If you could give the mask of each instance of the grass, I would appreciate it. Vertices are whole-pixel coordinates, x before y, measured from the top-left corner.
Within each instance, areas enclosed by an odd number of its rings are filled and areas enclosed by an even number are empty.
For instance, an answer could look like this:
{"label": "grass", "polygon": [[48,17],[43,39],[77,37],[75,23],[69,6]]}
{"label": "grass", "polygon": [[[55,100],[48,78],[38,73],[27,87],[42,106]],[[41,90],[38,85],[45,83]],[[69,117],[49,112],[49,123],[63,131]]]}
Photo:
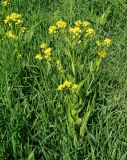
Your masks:
{"label": "grass", "polygon": [[[10,4],[7,9],[0,6],[0,52],[0,68],[1,68],[0,83],[0,154],[1,160],[26,160],[24,159],[33,160],[53,160],[57,159],[70,160],[100,160],[127,160],[127,107],[127,54],[127,18],[126,14],[127,6],[126,0],[104,0],[100,1],[94,0],[76,0],[57,0],[59,1],[51,0],[42,1],[40,0],[33,0],[29,1],[23,0],[18,1],[14,0],[10,0]],[[90,21],[98,34],[98,38],[109,37],[112,39],[112,43],[109,49],[109,53],[102,63],[97,75],[94,87],[93,94],[89,96],[97,95],[92,103],[94,107],[85,128],[83,137],[78,139],[74,143],[74,138],[68,134],[68,123],[66,111],[69,100],[67,93],[61,93],[56,90],[62,79],[57,72],[53,69],[49,63],[41,63],[34,58],[39,49],[40,42],[45,41],[52,45],[50,38],[49,40],[48,27],[54,23],[54,21],[62,19],[68,23],[71,24],[78,19]],[[7,15],[13,12],[17,12],[22,14],[24,19],[24,23],[28,30],[22,38],[21,36],[17,45],[13,40],[8,40],[5,35],[7,29],[3,21]],[[86,112],[88,108],[84,104],[87,99],[84,95],[84,90],[79,95],[82,99],[83,112]],[[91,45],[89,48],[85,50],[86,54],[90,54],[93,49]],[[84,53],[80,47],[80,51],[76,58],[77,59],[84,54]],[[71,73],[71,67],[67,61],[68,70],[67,68],[68,73]],[[55,54],[60,54],[59,46],[65,47],[62,43],[57,46],[59,52]],[[85,64],[88,57],[84,55],[83,63]],[[82,72],[79,72],[78,78],[82,80]],[[17,59],[18,54],[22,55],[22,59]],[[66,96],[66,100],[64,100],[64,96]],[[78,128],[75,129],[79,132]]]}

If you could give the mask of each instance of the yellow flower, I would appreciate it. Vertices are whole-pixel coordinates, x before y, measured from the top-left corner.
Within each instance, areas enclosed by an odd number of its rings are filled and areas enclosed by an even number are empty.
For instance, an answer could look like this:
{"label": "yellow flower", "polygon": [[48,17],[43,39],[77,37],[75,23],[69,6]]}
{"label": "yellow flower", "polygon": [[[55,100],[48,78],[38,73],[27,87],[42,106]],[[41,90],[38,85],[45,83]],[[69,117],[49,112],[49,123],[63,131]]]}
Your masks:
{"label": "yellow flower", "polygon": [[96,44],[97,46],[101,46],[101,44],[99,40],[96,40]]}
{"label": "yellow flower", "polygon": [[15,22],[16,25],[24,23],[23,22],[23,20],[18,19],[16,23]]}
{"label": "yellow flower", "polygon": [[56,28],[57,30],[56,26],[50,26],[49,29],[49,34],[57,33],[56,32]]}
{"label": "yellow flower", "polygon": [[71,27],[69,31],[70,31],[71,34],[79,35],[82,31],[81,30],[79,27],[75,27],[73,28]]}
{"label": "yellow flower", "polygon": [[68,88],[70,88],[72,84],[72,82],[66,80],[63,85]]}
{"label": "yellow flower", "polygon": [[46,49],[47,48],[47,44],[45,43],[41,43],[40,48],[42,49]]}
{"label": "yellow flower", "polygon": [[106,56],[106,52],[103,50],[99,52],[98,51],[98,55],[100,58],[104,58]]}
{"label": "yellow flower", "polygon": [[9,23],[12,19],[11,16],[6,16],[6,19],[4,20],[5,24]]}
{"label": "yellow flower", "polygon": [[58,21],[57,23],[56,21],[56,26],[59,28],[65,28],[67,26],[66,22],[62,21]]}
{"label": "yellow flower", "polygon": [[24,33],[25,31],[26,33],[27,28],[25,27],[23,27],[19,30]]}
{"label": "yellow flower", "polygon": [[8,38],[14,38],[12,39],[16,38],[16,36],[12,31],[8,31],[6,34]]}
{"label": "yellow flower", "polygon": [[92,28],[90,28],[86,30],[87,35],[92,36],[96,33],[95,32]]}
{"label": "yellow flower", "polygon": [[75,25],[79,27],[82,23],[80,20],[76,20],[78,21],[75,21]]}
{"label": "yellow flower", "polygon": [[52,47],[51,49],[50,47],[48,48],[44,51],[45,57],[47,59],[49,59],[51,56]]}
{"label": "yellow flower", "polygon": [[42,56],[41,53],[37,53],[39,54],[36,54],[35,59],[40,60],[42,60]]}
{"label": "yellow flower", "polygon": [[58,86],[58,90],[61,91],[63,91],[65,87],[62,83],[61,85]]}
{"label": "yellow flower", "polygon": [[82,23],[83,27],[87,27],[91,24],[87,21],[85,21]]}
{"label": "yellow flower", "polygon": [[77,89],[78,87],[78,85],[77,84],[73,84],[72,87],[72,89]]}
{"label": "yellow flower", "polygon": [[23,23],[22,18],[22,16],[21,15],[16,13],[12,13],[11,15],[6,16],[5,21],[4,19],[5,24],[9,23],[10,26],[12,23],[19,24]]}
{"label": "yellow flower", "polygon": [[107,38],[105,38],[103,42],[103,44],[108,46],[109,44],[110,46],[111,40],[112,39]]}
{"label": "yellow flower", "polygon": [[9,4],[8,0],[2,2],[2,6],[5,7],[9,5]]}
{"label": "yellow flower", "polygon": [[65,89],[71,89],[69,90],[74,89],[78,88],[78,85],[76,84],[74,84],[70,81],[66,80],[64,83],[59,85],[58,90],[63,91]]}

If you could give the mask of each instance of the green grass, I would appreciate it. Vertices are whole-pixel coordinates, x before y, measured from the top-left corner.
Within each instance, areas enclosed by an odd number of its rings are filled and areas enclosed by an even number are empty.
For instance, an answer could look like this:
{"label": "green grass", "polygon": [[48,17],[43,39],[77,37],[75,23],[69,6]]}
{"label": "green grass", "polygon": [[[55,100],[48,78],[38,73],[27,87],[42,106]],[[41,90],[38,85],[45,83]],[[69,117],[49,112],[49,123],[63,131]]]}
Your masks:
{"label": "green grass", "polygon": [[[49,0],[44,1],[40,0],[20,0],[19,2],[16,0],[10,0],[10,5],[6,10],[0,5],[0,80],[0,159],[3,160],[55,160],[59,159],[68,160],[127,160],[127,73],[127,15],[126,17],[127,5],[126,0],[101,0],[82,0],[57,0],[59,1]],[[48,27],[54,23],[54,19],[58,20],[62,19],[71,24],[78,19],[90,21],[98,33],[98,37],[100,38],[108,36],[112,39],[112,43],[110,47],[108,56],[103,61],[97,75],[94,92],[97,95],[92,104],[94,108],[87,123],[84,137],[78,139],[75,146],[74,139],[68,133],[68,124],[66,112],[69,97],[65,102],[64,97],[65,93],[61,93],[56,90],[57,87],[60,83],[61,79],[57,72],[51,68],[50,64],[37,62],[34,57],[39,50],[40,42],[45,41],[50,42],[48,31]],[[13,12],[17,12],[22,14],[24,19],[24,23],[28,30],[18,44],[15,44],[13,40],[8,40],[5,35],[6,30],[7,30],[3,22],[5,16]],[[17,59],[18,52],[22,55],[22,59]],[[68,63],[68,72],[72,72]],[[87,51],[92,51],[92,47],[91,45]],[[83,75],[79,73],[79,80]],[[82,100],[84,95],[83,91],[81,94]],[[84,113],[87,109],[84,106]],[[79,54],[83,55],[83,50]],[[83,100],[81,105],[84,105],[84,104]],[[79,56],[77,54],[76,60]],[[84,101],[86,100],[84,96]]]}

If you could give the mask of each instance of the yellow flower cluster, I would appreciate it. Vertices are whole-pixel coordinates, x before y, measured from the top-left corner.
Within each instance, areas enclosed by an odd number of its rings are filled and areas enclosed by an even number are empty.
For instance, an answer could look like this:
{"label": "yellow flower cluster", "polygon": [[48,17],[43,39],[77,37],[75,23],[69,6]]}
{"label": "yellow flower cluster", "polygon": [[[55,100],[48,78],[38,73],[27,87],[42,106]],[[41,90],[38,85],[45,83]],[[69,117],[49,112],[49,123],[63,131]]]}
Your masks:
{"label": "yellow flower cluster", "polygon": [[111,40],[112,39],[106,38],[105,38],[103,44],[108,46],[109,44],[110,46]]}
{"label": "yellow flower cluster", "polygon": [[42,60],[42,53],[46,59],[50,59],[51,57],[52,48],[50,47],[46,47],[49,46],[45,43],[41,43],[40,48],[42,49],[40,53],[36,54],[35,59]]}
{"label": "yellow flower cluster", "polygon": [[36,53],[35,59],[40,60],[42,60],[42,55],[43,54],[39,53],[37,55]]}
{"label": "yellow flower cluster", "polygon": [[74,89],[78,88],[78,85],[76,84],[74,84],[70,81],[66,80],[64,83],[59,85],[58,88],[59,91],[63,91],[65,89]]}
{"label": "yellow flower cluster", "polygon": [[103,41],[103,42],[98,41],[100,40],[96,40],[96,45],[99,46],[103,46],[101,45],[105,46],[109,46],[111,43],[111,39],[107,38],[106,37]]}
{"label": "yellow flower cluster", "polygon": [[76,20],[78,21],[75,21],[75,25],[79,27],[79,26],[83,25],[81,26],[86,27],[90,26],[90,22],[86,21],[81,22],[83,21],[80,20]]}
{"label": "yellow flower cluster", "polygon": [[44,54],[46,59],[50,59],[51,55],[52,48],[51,47],[47,48],[45,51],[44,49]]}
{"label": "yellow flower cluster", "polygon": [[57,27],[55,26],[50,26],[49,29],[49,34],[53,34],[56,33]]}
{"label": "yellow flower cluster", "polygon": [[86,31],[87,35],[91,37],[95,34],[95,32],[92,28],[88,28]]}
{"label": "yellow flower cluster", "polygon": [[6,25],[8,23],[10,25],[13,23],[17,25],[18,24],[24,23],[23,22],[22,17],[21,15],[16,13],[12,13],[11,15],[6,16],[5,20],[4,21]]}
{"label": "yellow flower cluster", "polygon": [[67,25],[67,23],[63,21],[58,21],[57,23],[56,21],[56,26],[59,28],[63,28],[64,29]]}
{"label": "yellow flower cluster", "polygon": [[82,23],[83,27],[87,27],[90,26],[90,22],[86,21],[85,21]]}
{"label": "yellow flower cluster", "polygon": [[65,28],[67,25],[67,23],[63,21],[58,21],[57,20],[56,25],[50,26],[49,29],[49,34],[54,34],[58,31],[56,30],[60,28],[62,29],[66,29]]}
{"label": "yellow flower cluster", "polygon": [[12,39],[16,38],[16,36],[12,31],[8,31],[6,34],[6,35],[8,38],[12,38]]}
{"label": "yellow flower cluster", "polygon": [[80,20],[76,20],[78,21],[75,21],[75,25],[79,27],[82,23]]}
{"label": "yellow flower cluster", "polygon": [[105,58],[106,55],[106,51],[104,50],[102,50],[98,52],[98,56],[101,58]]}
{"label": "yellow flower cluster", "polygon": [[27,31],[27,28],[25,27],[23,27],[19,30],[24,33],[25,32]]}
{"label": "yellow flower cluster", "polygon": [[3,7],[7,7],[9,4],[8,0],[4,1],[3,0],[2,5]]}
{"label": "yellow flower cluster", "polygon": [[96,45],[100,47],[100,51],[98,53],[98,57],[96,58],[96,62],[95,63],[97,67],[98,68],[103,58],[105,58],[107,54],[104,48],[106,47],[104,46],[109,46],[111,42],[111,39],[107,38],[106,38],[101,42],[98,40],[96,40]]}
{"label": "yellow flower cluster", "polygon": [[70,33],[76,35],[77,36],[82,32],[80,28],[81,27],[72,27],[74,28],[71,27],[69,31]]}

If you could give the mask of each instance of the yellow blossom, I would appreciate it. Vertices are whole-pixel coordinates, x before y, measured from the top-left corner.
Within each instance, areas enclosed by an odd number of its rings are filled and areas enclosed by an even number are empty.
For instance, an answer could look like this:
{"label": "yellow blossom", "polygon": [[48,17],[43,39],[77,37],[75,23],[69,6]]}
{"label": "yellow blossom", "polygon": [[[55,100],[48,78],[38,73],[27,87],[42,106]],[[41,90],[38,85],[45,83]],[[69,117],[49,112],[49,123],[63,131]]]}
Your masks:
{"label": "yellow blossom", "polygon": [[12,39],[16,38],[16,36],[12,31],[8,31],[6,34],[8,38],[14,38]]}
{"label": "yellow blossom", "polygon": [[2,2],[2,6],[5,7],[9,5],[9,4],[8,0]]}
{"label": "yellow blossom", "polygon": [[108,46],[109,44],[110,46],[111,40],[112,39],[107,38],[105,38],[103,42],[103,44]]}
{"label": "yellow blossom", "polygon": [[47,48],[44,52],[46,60],[47,59],[49,59],[51,55],[52,48],[48,47],[50,48]]}
{"label": "yellow blossom", "polygon": [[98,51],[98,55],[100,58],[104,58],[106,56],[106,52],[103,50],[99,52]]}
{"label": "yellow blossom", "polygon": [[72,26],[69,31],[70,31],[71,34],[79,35],[82,31],[81,31],[80,27],[76,27],[72,28]]}
{"label": "yellow blossom", "polygon": [[26,33],[27,28],[25,27],[23,27],[19,30],[24,33],[25,31]]}
{"label": "yellow blossom", "polygon": [[16,23],[15,22],[16,25],[24,23],[23,22],[23,20],[18,19]]}
{"label": "yellow blossom", "polygon": [[61,85],[58,86],[58,90],[61,91],[63,91],[65,87],[62,83]]}
{"label": "yellow blossom", "polygon": [[57,21],[56,24],[57,27],[60,28],[65,28],[67,26],[66,22],[62,21]]}
{"label": "yellow blossom", "polygon": [[35,59],[40,60],[42,60],[42,56],[41,53],[37,53],[39,54],[36,54]]}
{"label": "yellow blossom", "polygon": [[50,26],[49,29],[49,34],[57,33],[56,32],[57,27],[55,26]]}
{"label": "yellow blossom", "polygon": [[42,49],[46,49],[47,48],[47,44],[45,43],[41,43],[40,48]]}
{"label": "yellow blossom", "polygon": [[91,24],[87,21],[85,21],[82,23],[83,27],[87,27]]}
{"label": "yellow blossom", "polygon": [[95,31],[91,28],[90,28],[86,30],[87,35],[92,36],[94,35]]}
{"label": "yellow blossom", "polygon": [[82,23],[80,20],[76,20],[78,21],[75,21],[75,25],[79,27]]}
{"label": "yellow blossom", "polygon": [[70,88],[72,84],[72,82],[66,80],[63,85],[66,87]]}
{"label": "yellow blossom", "polygon": [[22,18],[22,16],[21,15],[16,13],[12,13],[11,15],[6,16],[5,21],[4,19],[5,24],[9,23],[9,25],[13,23],[18,24],[19,24],[23,23]]}
{"label": "yellow blossom", "polygon": [[73,84],[72,87],[72,89],[77,89],[78,87],[78,85],[77,84]]}
{"label": "yellow blossom", "polygon": [[96,40],[96,44],[97,46],[101,46],[101,44],[99,40]]}

